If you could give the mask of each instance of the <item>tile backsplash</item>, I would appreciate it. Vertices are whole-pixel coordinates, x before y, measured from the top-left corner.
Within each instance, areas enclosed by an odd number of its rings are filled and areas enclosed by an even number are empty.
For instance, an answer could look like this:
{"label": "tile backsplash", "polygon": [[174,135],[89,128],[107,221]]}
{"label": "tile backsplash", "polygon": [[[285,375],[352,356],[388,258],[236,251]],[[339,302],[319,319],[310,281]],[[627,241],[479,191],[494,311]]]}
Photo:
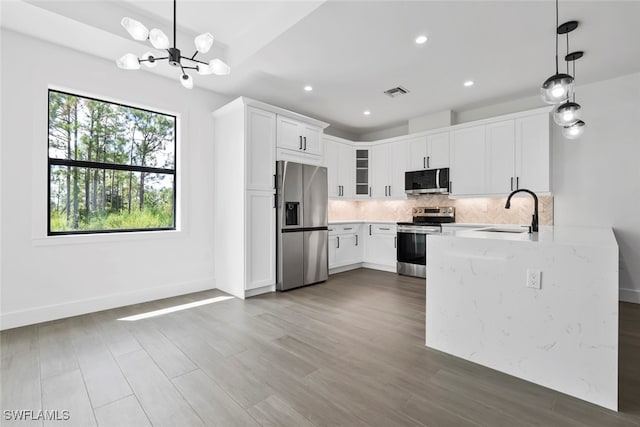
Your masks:
{"label": "tile backsplash", "polygon": [[[354,201],[330,200],[328,213],[330,221],[343,220],[378,220],[411,221],[412,217],[411,211],[413,207],[455,206],[456,210],[456,223],[497,224],[516,224],[527,225],[531,223],[531,217],[533,210],[533,199],[527,195],[512,197],[511,209],[503,208],[507,197],[493,198],[451,199],[443,195],[425,195],[403,200],[362,200]],[[539,201],[539,225],[553,225],[553,196],[540,196]]]}

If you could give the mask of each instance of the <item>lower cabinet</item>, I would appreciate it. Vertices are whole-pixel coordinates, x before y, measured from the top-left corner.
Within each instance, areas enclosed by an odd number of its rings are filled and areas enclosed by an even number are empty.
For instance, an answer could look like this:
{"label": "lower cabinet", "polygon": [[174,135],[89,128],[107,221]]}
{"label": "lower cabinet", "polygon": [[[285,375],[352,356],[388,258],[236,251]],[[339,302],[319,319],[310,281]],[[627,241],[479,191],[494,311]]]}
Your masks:
{"label": "lower cabinet", "polygon": [[246,191],[246,198],[246,264],[246,273],[245,290],[251,290],[275,284],[276,280],[276,217],[274,203],[274,191]]}
{"label": "lower cabinet", "polygon": [[350,265],[358,264],[362,263],[363,257],[362,224],[334,224],[329,227],[329,269],[333,269]]}
{"label": "lower cabinet", "polygon": [[365,247],[363,260],[365,264],[372,264],[388,271],[396,271],[397,251],[397,233],[395,224],[377,223],[367,223],[365,226]]}

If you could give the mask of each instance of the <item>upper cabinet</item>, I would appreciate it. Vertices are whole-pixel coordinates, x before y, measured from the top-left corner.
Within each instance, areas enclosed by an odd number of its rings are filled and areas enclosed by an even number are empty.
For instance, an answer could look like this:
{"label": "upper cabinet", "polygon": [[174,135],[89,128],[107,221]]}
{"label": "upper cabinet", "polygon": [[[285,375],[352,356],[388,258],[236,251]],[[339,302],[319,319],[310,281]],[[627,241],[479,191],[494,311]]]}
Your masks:
{"label": "upper cabinet", "polygon": [[352,198],[355,194],[355,151],[352,146],[333,137],[324,136],[323,140],[324,152],[324,164],[327,168],[328,178],[328,192],[329,198]]}
{"label": "upper cabinet", "polygon": [[385,198],[405,198],[404,185],[404,175],[407,170],[408,149],[409,145],[407,140],[396,141],[396,142],[377,145],[372,148],[371,191],[371,197],[380,199]]}
{"label": "upper cabinet", "polygon": [[355,152],[355,176],[356,180],[355,187],[355,196],[360,198],[367,197],[371,197],[371,186],[370,179],[371,157],[370,155],[371,151],[369,148],[360,148],[356,147]]}
{"label": "upper cabinet", "polygon": [[450,194],[455,195],[474,195],[483,194],[485,190],[484,176],[485,172],[485,126],[477,126],[455,130],[451,132],[451,147]]}
{"label": "upper cabinet", "polygon": [[277,115],[277,147],[312,155],[321,156],[322,152],[321,140],[322,128],[290,118],[282,115]]}
{"label": "upper cabinet", "polygon": [[408,146],[409,157],[407,167],[410,171],[418,170],[440,168],[444,168],[449,167],[450,152],[449,131],[435,134],[412,138],[405,140]]}
{"label": "upper cabinet", "polygon": [[515,124],[516,149],[515,150],[515,169],[516,179],[515,188],[526,188],[536,192],[548,192],[551,190],[550,185],[550,139],[549,114],[538,114],[530,116],[516,119]]}
{"label": "upper cabinet", "polygon": [[549,179],[549,112],[535,114],[451,131],[451,184],[450,193],[454,196],[468,196],[505,195],[517,189],[527,188],[537,193],[546,193],[550,192]]}
{"label": "upper cabinet", "polygon": [[265,190],[267,191],[275,189],[275,166],[276,114],[253,107],[248,106],[246,116],[247,125],[246,180],[246,188],[253,190]]}

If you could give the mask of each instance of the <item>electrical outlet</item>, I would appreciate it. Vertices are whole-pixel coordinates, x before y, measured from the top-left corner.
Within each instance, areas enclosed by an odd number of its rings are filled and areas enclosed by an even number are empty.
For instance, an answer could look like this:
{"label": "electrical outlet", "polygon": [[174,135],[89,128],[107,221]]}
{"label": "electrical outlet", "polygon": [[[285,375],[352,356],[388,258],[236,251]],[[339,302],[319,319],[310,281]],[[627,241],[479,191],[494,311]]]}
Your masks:
{"label": "electrical outlet", "polygon": [[537,289],[541,289],[541,271],[539,270],[531,269],[527,269],[526,287]]}

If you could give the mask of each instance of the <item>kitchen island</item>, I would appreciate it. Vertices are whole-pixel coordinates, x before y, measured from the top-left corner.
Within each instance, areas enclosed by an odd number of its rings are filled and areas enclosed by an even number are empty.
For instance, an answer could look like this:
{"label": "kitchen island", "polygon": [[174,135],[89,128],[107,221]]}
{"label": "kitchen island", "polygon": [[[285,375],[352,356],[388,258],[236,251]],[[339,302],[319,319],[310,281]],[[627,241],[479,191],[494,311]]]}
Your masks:
{"label": "kitchen island", "polygon": [[427,346],[573,396],[613,410],[617,410],[618,378],[618,245],[610,228],[544,227],[537,233],[530,234],[510,227],[454,231],[427,238],[426,341]]}

